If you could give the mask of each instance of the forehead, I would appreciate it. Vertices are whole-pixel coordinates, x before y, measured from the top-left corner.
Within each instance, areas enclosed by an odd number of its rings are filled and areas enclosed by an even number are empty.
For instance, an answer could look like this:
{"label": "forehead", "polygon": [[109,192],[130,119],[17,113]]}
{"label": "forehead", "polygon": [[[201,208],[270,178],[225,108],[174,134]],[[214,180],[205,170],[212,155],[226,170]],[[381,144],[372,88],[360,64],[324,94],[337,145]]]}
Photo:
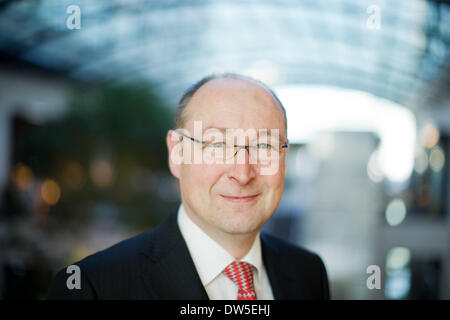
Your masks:
{"label": "forehead", "polygon": [[185,124],[187,128],[193,127],[193,121],[202,121],[203,127],[238,128],[246,129],[251,128],[260,129],[279,129],[280,133],[285,131],[284,114],[280,107],[268,91],[256,83],[247,80],[239,79],[215,79],[210,81],[204,85],[194,94],[185,110]]}

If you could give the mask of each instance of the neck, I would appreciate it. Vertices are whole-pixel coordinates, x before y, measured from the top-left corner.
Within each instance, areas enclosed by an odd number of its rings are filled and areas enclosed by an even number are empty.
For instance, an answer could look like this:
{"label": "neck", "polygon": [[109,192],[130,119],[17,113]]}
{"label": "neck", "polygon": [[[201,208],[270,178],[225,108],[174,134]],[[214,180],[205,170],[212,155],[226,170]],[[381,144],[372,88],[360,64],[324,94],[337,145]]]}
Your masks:
{"label": "neck", "polygon": [[231,255],[238,260],[244,257],[250,250],[258,234],[258,230],[248,233],[228,233],[220,230],[212,229],[194,214],[185,206],[184,206],[186,214],[190,220],[194,223],[204,232],[212,239],[220,245]]}
{"label": "neck", "polygon": [[204,230],[209,236],[217,242],[229,253],[236,259],[239,260],[245,256],[250,250],[255,240],[257,233],[247,234],[233,234],[229,235],[221,236],[217,234],[211,234]]}

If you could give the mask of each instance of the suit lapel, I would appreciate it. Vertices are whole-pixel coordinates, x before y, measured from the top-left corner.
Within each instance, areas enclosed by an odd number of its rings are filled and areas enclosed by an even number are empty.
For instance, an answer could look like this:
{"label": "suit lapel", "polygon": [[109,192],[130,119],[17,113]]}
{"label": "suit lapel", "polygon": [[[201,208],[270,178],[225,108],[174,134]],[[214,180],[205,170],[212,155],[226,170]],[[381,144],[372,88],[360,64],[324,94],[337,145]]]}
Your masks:
{"label": "suit lapel", "polygon": [[173,212],[165,221],[153,231],[147,245],[143,248],[141,257],[142,273],[143,279],[150,296],[155,299],[189,299],[193,300],[202,299],[209,299],[199,277],[185,242],[178,227],[176,218],[178,212]]}
{"label": "suit lapel", "polygon": [[295,273],[299,270],[292,270],[291,264],[292,262],[288,259],[284,259],[279,246],[270,236],[261,233],[262,251],[263,261],[268,275],[274,297],[275,300],[304,299],[304,293],[301,282],[295,277]]}
{"label": "suit lapel", "polygon": [[[185,242],[177,225],[177,212],[172,212],[167,219],[150,233],[148,240],[141,250],[140,262],[142,279],[149,295],[144,298],[155,299],[206,300],[208,296],[201,282]],[[265,234],[261,234],[262,252],[263,261],[267,272],[275,300],[296,299],[305,299],[301,282],[294,275],[299,270],[292,270],[291,261],[284,259],[279,246],[273,238]]]}

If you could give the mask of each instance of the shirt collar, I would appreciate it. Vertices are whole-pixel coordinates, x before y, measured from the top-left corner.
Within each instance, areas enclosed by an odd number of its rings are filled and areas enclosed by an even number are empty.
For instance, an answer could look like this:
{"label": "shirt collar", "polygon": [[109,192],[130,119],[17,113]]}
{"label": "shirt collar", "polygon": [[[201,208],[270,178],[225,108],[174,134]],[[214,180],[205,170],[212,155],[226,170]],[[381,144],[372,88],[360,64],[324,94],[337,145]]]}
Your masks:
{"label": "shirt collar", "polygon": [[[219,244],[211,238],[189,218],[182,204],[179,207],[177,221],[182,235],[186,243],[200,278],[203,285],[206,286],[212,281],[232,262],[236,259],[230,254]],[[240,260],[252,264],[256,269],[256,276],[260,278],[261,274],[262,262],[260,237],[258,233],[252,246],[248,253]]]}

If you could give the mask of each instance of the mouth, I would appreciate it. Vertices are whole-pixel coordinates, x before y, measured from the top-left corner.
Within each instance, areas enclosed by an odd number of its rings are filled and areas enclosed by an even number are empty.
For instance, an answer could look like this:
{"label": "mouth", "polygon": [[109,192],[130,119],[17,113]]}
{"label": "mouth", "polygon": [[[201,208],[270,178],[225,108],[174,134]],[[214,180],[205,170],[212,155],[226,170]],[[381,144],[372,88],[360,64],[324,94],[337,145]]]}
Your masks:
{"label": "mouth", "polygon": [[258,193],[258,194],[246,196],[232,196],[220,194],[220,196],[225,200],[234,203],[248,203],[256,200],[260,195],[260,193]]}

